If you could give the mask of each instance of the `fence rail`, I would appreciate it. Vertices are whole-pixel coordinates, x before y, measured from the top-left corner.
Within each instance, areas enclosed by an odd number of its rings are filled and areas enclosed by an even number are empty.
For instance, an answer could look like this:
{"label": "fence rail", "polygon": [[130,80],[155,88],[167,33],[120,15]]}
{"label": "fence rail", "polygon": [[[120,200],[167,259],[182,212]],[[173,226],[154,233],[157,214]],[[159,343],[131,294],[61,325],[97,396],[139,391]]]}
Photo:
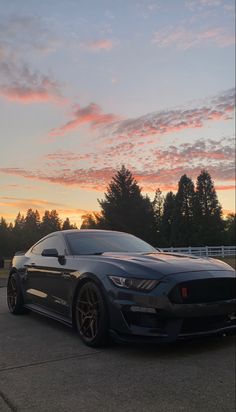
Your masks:
{"label": "fence rail", "polygon": [[219,256],[219,257],[234,256],[236,255],[236,246],[207,246],[203,247],[177,247],[165,248],[161,248],[162,251],[167,252],[181,253],[186,254],[190,254],[198,256],[206,257]]}

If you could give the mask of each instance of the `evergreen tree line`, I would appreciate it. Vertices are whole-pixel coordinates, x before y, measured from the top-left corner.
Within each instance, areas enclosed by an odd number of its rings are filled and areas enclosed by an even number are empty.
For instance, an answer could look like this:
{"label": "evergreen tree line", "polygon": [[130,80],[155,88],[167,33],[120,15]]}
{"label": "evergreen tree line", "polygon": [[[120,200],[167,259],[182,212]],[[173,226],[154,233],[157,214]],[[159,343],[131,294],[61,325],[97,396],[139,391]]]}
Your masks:
{"label": "evergreen tree line", "polygon": [[[81,229],[101,229],[116,230],[131,233],[158,247],[180,246],[235,245],[235,214],[229,214],[225,220],[222,215],[222,208],[218,200],[214,184],[210,175],[205,169],[198,176],[195,186],[192,180],[185,173],[179,180],[177,193],[169,192],[164,196],[159,188],[156,192],[153,200],[142,194],[142,190],[129,170],[123,166],[113,177],[102,200],[98,200],[101,212],[83,215]],[[6,220],[2,217],[0,221],[0,257],[11,257],[17,250],[26,250],[42,237],[54,231],[70,229],[77,229],[76,225],[71,224],[68,218],[63,222],[60,218],[56,210],[46,211],[41,219],[38,211],[28,209],[26,217],[19,213],[13,223],[7,224]]]}
{"label": "evergreen tree line", "polygon": [[147,195],[142,195],[141,189],[129,170],[123,166],[112,179],[108,187],[103,200],[98,201],[101,209],[101,213],[87,214],[84,218],[81,228],[94,228],[118,230],[134,234],[154,245],[159,247],[182,246],[229,245],[235,244],[235,215],[230,213],[225,220],[222,215],[222,208],[218,200],[211,175],[204,169],[197,178],[196,187],[191,179],[185,173],[178,182],[178,190],[176,194],[171,191],[163,196],[161,190],[157,189],[153,202]]}
{"label": "evergreen tree line", "polygon": [[63,222],[60,218],[56,210],[45,211],[41,220],[39,212],[30,208],[25,216],[20,213],[19,212],[13,224],[7,224],[6,220],[2,217],[0,221],[0,257],[4,258],[13,256],[16,251],[25,251],[41,238],[52,232],[69,229],[77,229],[76,225],[71,224],[68,217]]}

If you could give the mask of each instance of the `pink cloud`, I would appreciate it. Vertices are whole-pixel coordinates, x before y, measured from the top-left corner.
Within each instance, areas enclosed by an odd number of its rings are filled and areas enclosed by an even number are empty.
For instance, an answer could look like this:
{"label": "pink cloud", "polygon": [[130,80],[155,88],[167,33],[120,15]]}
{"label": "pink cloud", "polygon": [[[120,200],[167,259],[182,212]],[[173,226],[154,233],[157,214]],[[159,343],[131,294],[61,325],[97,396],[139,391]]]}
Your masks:
{"label": "pink cloud", "polygon": [[23,103],[42,102],[53,101],[59,103],[67,101],[62,96],[60,91],[59,84],[50,77],[46,75],[30,70],[28,66],[25,65],[21,67],[16,66],[14,62],[0,62],[0,67],[5,81],[0,84],[0,96],[7,98],[9,100]]}
{"label": "pink cloud", "polygon": [[[25,178],[30,179],[53,183],[60,184],[67,186],[75,185],[80,188],[99,191],[104,191],[115,173],[115,171],[112,167],[94,168],[88,168],[72,169],[68,168],[63,170],[57,169],[45,172],[39,171],[33,171],[16,168],[4,168],[0,169],[0,172],[12,175],[20,176]],[[163,190],[175,190],[178,181],[181,175],[185,173],[191,177],[196,176],[200,173],[203,167],[201,166],[194,166],[172,165],[174,166],[151,168],[144,170],[131,169],[135,177],[143,189],[149,191],[154,191],[158,186]],[[219,165],[213,165],[208,167],[208,171],[214,179],[226,182],[234,182],[235,176],[234,164],[221,164]],[[225,184],[225,187],[220,190],[225,190],[229,186]]]}
{"label": "pink cloud", "polygon": [[234,162],[234,139],[230,138],[224,138],[224,140],[200,139],[196,140],[192,143],[185,143],[156,148],[156,142],[152,139],[120,142],[118,139],[117,144],[110,145],[106,143],[99,146],[99,153],[95,147],[95,152],[79,153],[61,150],[44,156],[46,160],[46,165],[49,169],[56,168],[60,168],[67,169],[68,165],[72,169],[77,166],[80,161],[83,168],[86,165],[87,170],[95,164],[101,168],[108,167],[115,169],[119,168],[123,163],[132,170],[138,163],[140,170],[148,170],[152,169],[154,164],[167,169],[173,167],[180,166],[185,169],[189,164],[190,158],[192,166],[196,167],[205,168],[219,164],[229,165]]}
{"label": "pink cloud", "polygon": [[111,125],[108,129],[109,138],[114,137],[114,140],[127,141],[125,140],[134,138],[134,139],[146,137],[154,135],[161,135],[179,132],[189,128],[195,129],[202,128],[206,122],[210,121],[229,120],[234,109],[235,103],[235,90],[231,89],[211,99],[202,106],[185,109],[183,108],[172,110],[171,109],[147,114],[138,118],[124,120]]}
{"label": "pink cloud", "polygon": [[52,136],[62,136],[69,131],[74,130],[78,128],[84,124],[90,124],[91,127],[95,129],[101,126],[107,125],[119,120],[120,117],[111,113],[104,113],[99,105],[94,103],[90,103],[89,105],[83,108],[77,105],[75,109],[73,114],[74,118],[63,125],[61,127],[52,129],[49,134]]}
{"label": "pink cloud", "polygon": [[92,51],[98,51],[103,50],[110,51],[114,46],[114,44],[112,40],[110,39],[101,39],[99,40],[95,40],[85,43],[83,43],[83,46]]}
{"label": "pink cloud", "polygon": [[8,100],[18,102],[25,103],[40,102],[55,101],[59,102],[63,101],[63,99],[51,91],[46,89],[47,88],[38,88],[32,89],[28,87],[17,85],[19,86],[0,86],[0,95],[7,98]]}

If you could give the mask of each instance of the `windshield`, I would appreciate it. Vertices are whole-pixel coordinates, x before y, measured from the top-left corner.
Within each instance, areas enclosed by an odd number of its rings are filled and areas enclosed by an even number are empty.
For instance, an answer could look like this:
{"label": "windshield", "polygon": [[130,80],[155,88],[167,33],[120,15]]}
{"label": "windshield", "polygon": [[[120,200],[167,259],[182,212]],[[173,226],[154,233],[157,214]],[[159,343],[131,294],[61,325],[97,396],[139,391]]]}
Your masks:
{"label": "windshield", "polygon": [[69,244],[70,250],[72,255],[97,254],[101,254],[107,252],[115,252],[138,253],[153,253],[158,252],[152,246],[140,239],[132,235],[127,234],[123,233],[108,233],[102,232],[94,233],[84,233],[71,233],[66,235],[66,238]]}

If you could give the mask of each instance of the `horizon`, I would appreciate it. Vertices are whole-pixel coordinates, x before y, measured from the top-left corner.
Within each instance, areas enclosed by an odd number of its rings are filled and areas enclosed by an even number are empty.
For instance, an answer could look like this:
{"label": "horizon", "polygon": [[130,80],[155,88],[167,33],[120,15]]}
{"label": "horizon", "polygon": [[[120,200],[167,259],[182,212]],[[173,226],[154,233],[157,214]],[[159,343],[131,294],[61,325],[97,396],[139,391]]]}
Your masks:
{"label": "horizon", "polygon": [[109,183],[116,170],[123,164],[130,170],[145,194],[152,199],[159,187],[165,196],[169,190],[176,192],[180,177],[185,173],[195,182],[202,169],[208,170],[214,182],[219,201],[225,213],[235,213],[235,126],[234,119],[235,97],[235,6],[232,0],[208,0],[158,1],[140,0],[133,2],[90,1],[58,0],[55,7],[54,1],[24,2],[0,0],[1,9],[0,18],[1,35],[0,46],[0,89],[1,129],[0,173],[1,179],[0,216],[12,223],[19,211],[24,216],[28,209],[38,210],[41,216],[45,210],[56,209],[62,219],[69,218],[72,223],[80,224],[82,215],[99,210],[97,199],[102,199]]}

